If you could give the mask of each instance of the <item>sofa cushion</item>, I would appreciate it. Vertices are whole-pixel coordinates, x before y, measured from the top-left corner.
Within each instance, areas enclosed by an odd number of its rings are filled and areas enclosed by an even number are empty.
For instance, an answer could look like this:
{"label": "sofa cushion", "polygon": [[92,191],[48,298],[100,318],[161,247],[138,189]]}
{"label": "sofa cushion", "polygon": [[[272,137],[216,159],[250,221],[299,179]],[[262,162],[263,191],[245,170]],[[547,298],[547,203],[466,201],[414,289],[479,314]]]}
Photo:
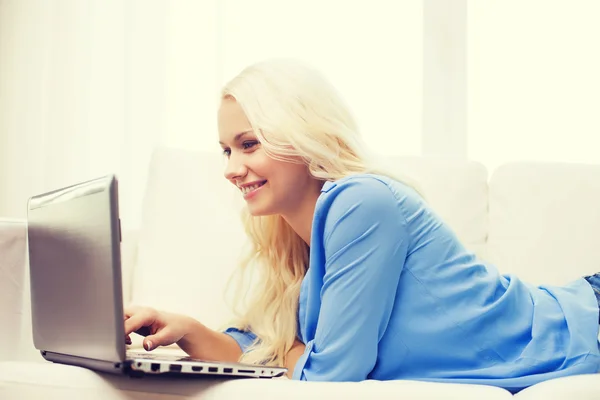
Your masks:
{"label": "sofa cushion", "polygon": [[191,379],[160,377],[145,377],[141,379],[134,379],[123,376],[98,373],[83,368],[47,363],[36,363],[0,362],[0,399],[36,399],[59,400],[82,399],[122,400],[144,399],[159,400],[204,399],[284,399],[293,400],[344,398],[369,399],[444,399],[465,400],[476,399],[499,400],[513,398],[509,392],[499,388],[486,386],[406,381],[367,381],[356,383],[332,383],[292,381],[286,378],[266,379],[227,379],[207,377]]}
{"label": "sofa cushion", "polygon": [[562,284],[586,274],[600,271],[600,166],[596,165],[521,162],[504,165],[495,171],[490,181],[490,195],[488,251],[489,260],[504,273],[513,273],[527,281],[538,284]]}
{"label": "sofa cushion", "polygon": [[518,393],[514,396],[515,400],[563,400],[567,399],[588,400],[597,400],[600,396],[600,374],[588,374],[565,377],[545,381],[525,389]]}

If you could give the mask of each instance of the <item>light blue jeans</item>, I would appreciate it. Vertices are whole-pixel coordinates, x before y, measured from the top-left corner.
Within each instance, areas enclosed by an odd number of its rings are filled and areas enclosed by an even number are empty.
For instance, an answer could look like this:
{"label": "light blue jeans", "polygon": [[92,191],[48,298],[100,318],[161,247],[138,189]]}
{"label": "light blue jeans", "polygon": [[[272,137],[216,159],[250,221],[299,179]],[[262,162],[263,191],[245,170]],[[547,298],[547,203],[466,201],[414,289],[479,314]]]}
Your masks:
{"label": "light blue jeans", "polygon": [[600,273],[598,273],[593,275],[584,277],[592,287],[596,296],[599,307],[599,324],[600,322]]}

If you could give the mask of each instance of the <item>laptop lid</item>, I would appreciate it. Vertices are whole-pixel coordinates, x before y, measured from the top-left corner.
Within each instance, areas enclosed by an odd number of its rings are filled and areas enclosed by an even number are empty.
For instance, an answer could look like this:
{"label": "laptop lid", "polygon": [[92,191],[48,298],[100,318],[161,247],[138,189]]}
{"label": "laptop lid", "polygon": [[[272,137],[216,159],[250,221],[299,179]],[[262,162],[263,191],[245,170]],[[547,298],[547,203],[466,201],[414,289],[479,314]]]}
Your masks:
{"label": "laptop lid", "polygon": [[124,326],[120,250],[120,224],[118,206],[118,182],[113,174],[29,198],[28,206],[28,238],[31,290],[32,322],[34,345],[39,350],[92,359],[117,362],[125,360]]}

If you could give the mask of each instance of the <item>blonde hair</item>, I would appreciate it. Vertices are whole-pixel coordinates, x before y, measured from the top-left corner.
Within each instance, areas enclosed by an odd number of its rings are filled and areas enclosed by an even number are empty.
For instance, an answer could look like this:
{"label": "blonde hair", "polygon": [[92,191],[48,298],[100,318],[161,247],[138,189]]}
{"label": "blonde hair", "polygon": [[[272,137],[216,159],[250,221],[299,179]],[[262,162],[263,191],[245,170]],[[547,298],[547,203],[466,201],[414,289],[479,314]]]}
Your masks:
{"label": "blonde hair", "polygon": [[[298,157],[306,163],[309,173],[318,180],[333,181],[357,173],[374,173],[393,176],[388,172],[379,168],[360,137],[357,125],[349,109],[333,86],[316,70],[295,60],[279,59],[265,61],[249,66],[223,87],[221,99],[234,99],[244,111],[262,147],[270,157],[282,160]],[[242,219],[251,244],[247,254],[233,278],[236,283],[234,306],[235,319],[230,325],[242,330],[250,330],[259,338],[242,357],[241,361],[250,363],[281,366],[297,335],[297,314],[300,286],[308,265],[308,247],[280,215],[252,216],[244,207]],[[252,271],[259,273],[254,285],[250,285]],[[401,178],[392,177],[414,186],[407,177]]]}

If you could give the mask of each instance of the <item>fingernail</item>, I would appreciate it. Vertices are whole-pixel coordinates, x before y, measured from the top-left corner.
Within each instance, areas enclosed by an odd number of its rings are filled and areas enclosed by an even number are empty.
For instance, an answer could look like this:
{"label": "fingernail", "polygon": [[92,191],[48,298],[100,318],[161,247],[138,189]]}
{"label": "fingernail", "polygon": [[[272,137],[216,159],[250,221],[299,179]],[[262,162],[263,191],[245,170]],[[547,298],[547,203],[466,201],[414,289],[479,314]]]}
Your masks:
{"label": "fingernail", "polygon": [[144,345],[145,349],[148,351],[150,351],[152,347],[152,342],[150,341],[146,341]]}

